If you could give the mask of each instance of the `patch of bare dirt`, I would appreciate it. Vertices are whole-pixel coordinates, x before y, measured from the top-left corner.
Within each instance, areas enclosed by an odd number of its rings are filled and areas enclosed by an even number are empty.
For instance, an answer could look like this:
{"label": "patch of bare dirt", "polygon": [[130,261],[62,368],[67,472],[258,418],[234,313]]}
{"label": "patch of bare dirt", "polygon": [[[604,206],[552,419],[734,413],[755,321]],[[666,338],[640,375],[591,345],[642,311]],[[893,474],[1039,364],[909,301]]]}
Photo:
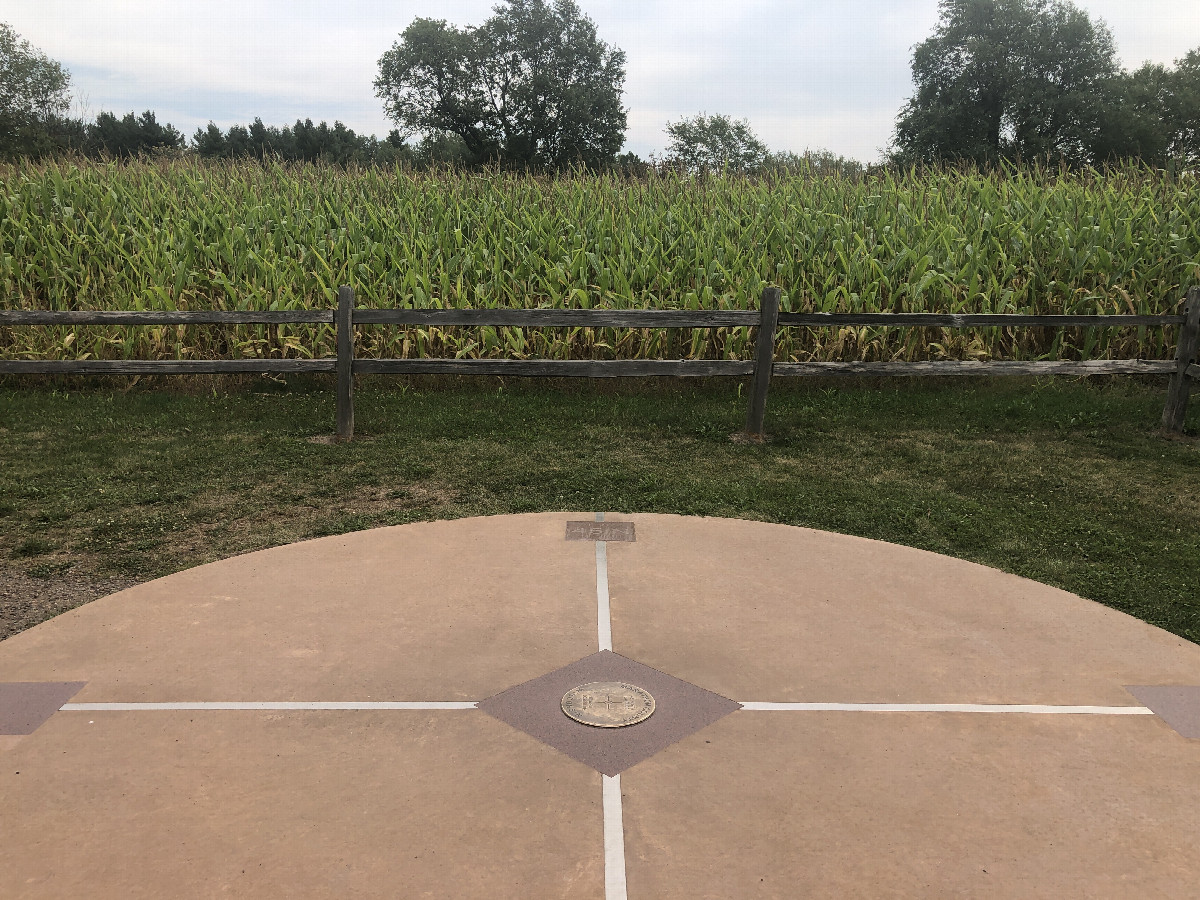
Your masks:
{"label": "patch of bare dirt", "polygon": [[41,578],[15,572],[0,570],[0,641],[62,613],[99,598],[139,584],[136,579],[120,578],[90,578],[64,575]]}

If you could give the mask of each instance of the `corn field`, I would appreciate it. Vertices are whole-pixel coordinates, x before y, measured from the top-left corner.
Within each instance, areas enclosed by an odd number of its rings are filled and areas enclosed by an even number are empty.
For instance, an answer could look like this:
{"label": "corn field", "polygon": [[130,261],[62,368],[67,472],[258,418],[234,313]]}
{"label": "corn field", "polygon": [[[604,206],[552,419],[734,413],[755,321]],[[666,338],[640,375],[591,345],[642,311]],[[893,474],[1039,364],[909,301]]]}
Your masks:
{"label": "corn field", "polygon": [[[338,284],[353,284],[359,306],[754,309],[765,284],[782,287],[784,312],[1177,313],[1187,285],[1200,281],[1200,194],[1194,179],[1134,168],[1077,174],[936,172],[845,177],[706,178],[660,175],[642,181],[593,175],[554,179],[502,173],[412,173],[399,170],[214,163],[184,159],[118,163],[58,163],[0,166],[0,309],[201,310],[333,308]],[[1170,354],[1173,330],[1115,330],[784,328],[776,347],[779,360],[1042,359],[1160,358]],[[628,358],[750,358],[750,328],[669,332],[649,330],[364,327],[357,328],[358,355],[387,357]],[[334,354],[332,326],[0,327],[0,358],[89,359],[309,358]]]}

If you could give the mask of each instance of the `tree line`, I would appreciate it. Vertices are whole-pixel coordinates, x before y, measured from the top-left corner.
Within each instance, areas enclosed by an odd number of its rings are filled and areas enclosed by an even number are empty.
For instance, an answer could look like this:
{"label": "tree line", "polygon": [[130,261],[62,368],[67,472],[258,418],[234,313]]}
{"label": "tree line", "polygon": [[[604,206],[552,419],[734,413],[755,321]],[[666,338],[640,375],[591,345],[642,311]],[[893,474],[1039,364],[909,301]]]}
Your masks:
{"label": "tree line", "polygon": [[[496,165],[552,172],[577,167],[641,174],[653,166],[687,170],[861,172],[862,165],[823,150],[809,154],[771,153],[746,122],[723,115],[699,115],[667,123],[668,148],[665,156],[644,161],[622,149],[628,119],[622,104],[626,54],[599,39],[595,25],[572,0],[504,0],[482,25],[460,28],[438,19],[416,18],[380,60],[374,88],[395,128],[383,139],[359,134],[342,124],[300,120],[287,127],[268,126],[260,119],[223,130],[212,122],[188,139],[150,111],[118,117],[105,111],[88,123],[68,117],[70,74],[0,22],[0,157],[35,157],[70,151],[105,158],[185,151],[207,158],[253,158],[340,164]],[[913,49],[914,94],[899,113],[887,161],[904,166],[947,162],[989,165],[1038,162],[1077,167],[1133,158],[1155,166],[1200,162],[1200,49],[1169,67],[1150,63],[1130,73],[1119,68],[1112,32],[1068,0],[939,0],[939,20],[932,35]]]}
{"label": "tree line", "polygon": [[1107,27],[1067,0],[940,0],[940,18],[933,34],[913,50],[913,70],[916,92],[899,114],[891,158],[899,163],[928,163],[961,159],[982,164],[1048,160],[1073,166],[1094,165],[1121,159],[1138,159],[1159,167],[1173,159],[1193,163],[1200,159],[1200,49],[1191,52],[1172,67],[1149,63],[1130,73],[1119,68],[1114,38]]}

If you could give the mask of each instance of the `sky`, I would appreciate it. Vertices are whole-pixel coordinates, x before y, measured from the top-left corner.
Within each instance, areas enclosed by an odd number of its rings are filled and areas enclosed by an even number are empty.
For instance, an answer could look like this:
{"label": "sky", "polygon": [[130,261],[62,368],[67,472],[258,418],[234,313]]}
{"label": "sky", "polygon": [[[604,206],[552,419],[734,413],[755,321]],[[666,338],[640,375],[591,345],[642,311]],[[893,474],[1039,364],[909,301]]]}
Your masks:
{"label": "sky", "polygon": [[[152,111],[188,135],[212,120],[223,128],[260,117],[269,125],[287,125],[298,119],[339,120],[360,133],[384,135],[392,128],[372,87],[380,59],[414,17],[439,18],[461,26],[482,24],[496,0],[24,0],[3,0],[0,19],[71,72],[76,112],[90,119],[100,112]],[[912,92],[911,48],[930,34],[937,20],[937,0],[576,0],[596,24],[600,38],[628,54],[624,101],[628,113],[627,148],[644,157],[664,150],[666,123],[703,112],[744,118],[773,151],[825,149],[869,163],[881,157],[889,144],[897,113]],[[1126,68],[1150,61],[1168,64],[1200,46],[1200,0],[1076,0],[1076,4],[1109,25]]]}

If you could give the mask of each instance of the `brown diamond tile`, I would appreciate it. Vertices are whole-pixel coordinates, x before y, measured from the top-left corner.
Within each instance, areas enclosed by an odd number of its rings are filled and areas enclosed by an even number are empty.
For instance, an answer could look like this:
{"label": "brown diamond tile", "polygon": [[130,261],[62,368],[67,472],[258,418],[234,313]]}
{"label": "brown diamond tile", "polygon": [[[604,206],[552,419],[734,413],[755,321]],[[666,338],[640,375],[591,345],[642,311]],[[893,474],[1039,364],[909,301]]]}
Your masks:
{"label": "brown diamond tile", "polygon": [[1191,739],[1200,739],[1200,686],[1126,686],[1127,690],[1181,736]]}
{"label": "brown diamond tile", "polygon": [[606,522],[584,521],[568,521],[566,528],[566,541],[624,542],[635,542],[635,523],[626,521]]}
{"label": "brown diamond tile", "polygon": [[0,683],[0,735],[30,735],[86,684],[86,682],[55,683],[51,682],[21,682],[17,683]]}
{"label": "brown diamond tile", "polygon": [[[479,702],[479,709],[606,775],[614,776],[740,708],[736,702],[609,651],[602,651]],[[603,681],[627,682],[647,690],[655,699],[655,711],[648,719],[623,728],[597,728],[573,721],[561,709],[561,700],[568,691],[584,684]]]}

